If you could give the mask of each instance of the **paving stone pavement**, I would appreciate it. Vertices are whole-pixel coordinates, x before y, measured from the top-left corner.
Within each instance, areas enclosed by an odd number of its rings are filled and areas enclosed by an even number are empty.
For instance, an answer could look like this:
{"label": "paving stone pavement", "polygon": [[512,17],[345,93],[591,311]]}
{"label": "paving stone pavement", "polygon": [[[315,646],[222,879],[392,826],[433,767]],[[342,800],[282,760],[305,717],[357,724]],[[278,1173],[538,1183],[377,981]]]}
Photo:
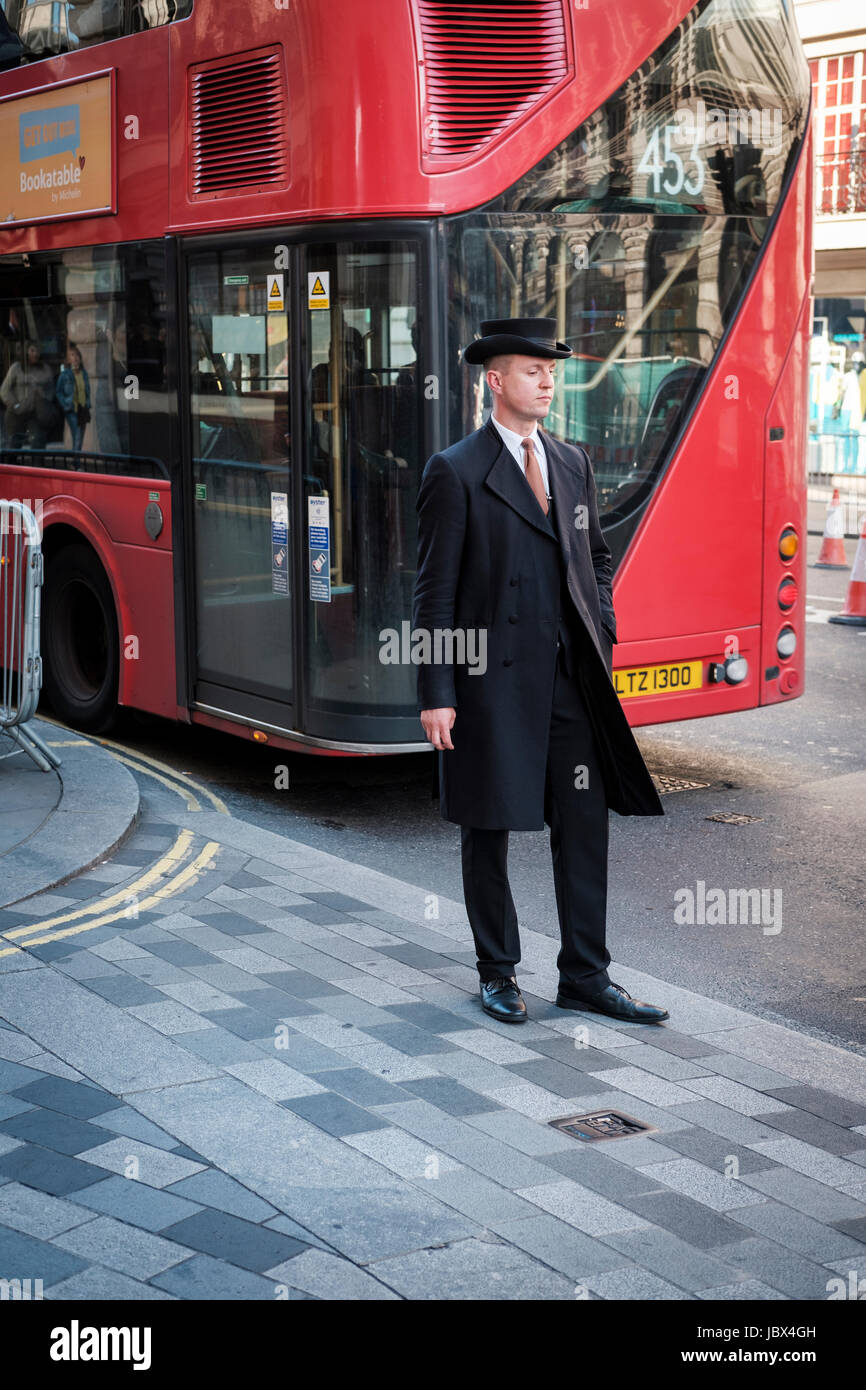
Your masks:
{"label": "paving stone pavement", "polygon": [[[550,940],[522,926],[523,961],[518,971],[532,1021],[508,1030],[482,1013],[463,905],[216,812],[150,812],[113,858],[62,886],[0,913],[0,945],[20,948],[0,959],[0,1279],[41,1279],[45,1299],[477,1299],[822,1300],[836,1276],[866,1269],[866,1067],[858,1056],[618,965],[613,976],[634,994],[667,1005],[670,1023],[649,1027],[555,1008],[555,951]],[[168,849],[183,824],[194,824],[195,845],[220,845],[206,872],[177,895],[114,915],[99,908]],[[641,1137],[585,1144],[549,1126],[553,1119],[612,1106],[651,1126]]]}

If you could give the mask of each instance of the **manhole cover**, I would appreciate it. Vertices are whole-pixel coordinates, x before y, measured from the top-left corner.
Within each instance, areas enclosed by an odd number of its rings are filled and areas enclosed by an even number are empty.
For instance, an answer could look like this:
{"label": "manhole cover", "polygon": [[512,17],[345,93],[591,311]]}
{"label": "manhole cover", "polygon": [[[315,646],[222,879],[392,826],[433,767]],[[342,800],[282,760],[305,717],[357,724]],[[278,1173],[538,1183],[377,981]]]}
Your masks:
{"label": "manhole cover", "polygon": [[746,824],[761,821],[763,818],[742,813],[726,812],[721,812],[705,817],[706,820],[730,824]]}
{"label": "manhole cover", "polygon": [[652,774],[654,782],[658,791],[663,794],[685,790],[705,788],[711,785],[705,782],[681,778],[670,775]]}
{"label": "manhole cover", "polygon": [[579,1140],[590,1142],[627,1137],[650,1132],[656,1132],[656,1128],[622,1112],[606,1110],[561,1118],[548,1122],[550,1126],[569,1134]]}

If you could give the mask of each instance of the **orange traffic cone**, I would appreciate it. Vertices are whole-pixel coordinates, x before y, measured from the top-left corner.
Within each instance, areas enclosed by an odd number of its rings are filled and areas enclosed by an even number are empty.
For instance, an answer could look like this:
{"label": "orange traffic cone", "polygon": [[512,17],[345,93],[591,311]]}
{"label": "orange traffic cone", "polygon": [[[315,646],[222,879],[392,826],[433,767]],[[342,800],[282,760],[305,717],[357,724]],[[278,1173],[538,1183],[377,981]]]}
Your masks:
{"label": "orange traffic cone", "polygon": [[813,566],[838,569],[847,568],[847,561],[844,544],[844,528],[843,511],[838,488],[834,488],[831,500],[827,509],[827,515],[821,548],[817,559]]}
{"label": "orange traffic cone", "polygon": [[866,515],[863,516],[861,526],[860,537],[851,574],[845,606],[841,614],[833,615],[829,618],[829,622],[853,625],[866,626]]}

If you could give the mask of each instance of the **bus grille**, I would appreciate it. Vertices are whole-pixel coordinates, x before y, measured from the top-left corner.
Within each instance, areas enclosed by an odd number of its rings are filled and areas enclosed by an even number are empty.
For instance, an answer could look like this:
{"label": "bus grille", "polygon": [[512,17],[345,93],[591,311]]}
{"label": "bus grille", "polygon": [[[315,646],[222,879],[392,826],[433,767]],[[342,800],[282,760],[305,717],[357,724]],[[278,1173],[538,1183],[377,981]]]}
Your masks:
{"label": "bus grille", "polygon": [[190,117],[191,193],[195,196],[214,196],[254,186],[266,187],[285,183],[287,177],[286,140],[287,109],[280,50],[274,49],[191,70]]}
{"label": "bus grille", "polygon": [[451,168],[470,161],[548,97],[571,73],[570,45],[563,0],[515,0],[511,3],[480,0],[468,4],[447,0],[416,0],[423,60],[422,74],[423,154],[439,170],[445,160]]}

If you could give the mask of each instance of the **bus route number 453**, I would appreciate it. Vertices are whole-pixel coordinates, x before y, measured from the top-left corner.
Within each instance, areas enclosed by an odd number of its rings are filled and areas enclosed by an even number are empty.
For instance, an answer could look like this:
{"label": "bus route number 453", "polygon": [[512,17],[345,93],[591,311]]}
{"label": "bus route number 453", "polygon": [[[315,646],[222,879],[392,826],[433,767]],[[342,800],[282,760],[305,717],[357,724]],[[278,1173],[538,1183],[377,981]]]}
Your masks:
{"label": "bus route number 453", "polygon": [[[672,147],[674,139],[682,143],[682,128],[675,123],[653,130],[637,169],[638,173],[647,174],[653,195],[659,195],[663,193],[671,197],[684,192],[690,198],[697,198],[703,190],[705,178],[705,164],[698,150],[698,138],[695,138],[685,158]],[[688,166],[693,166],[694,174],[689,173]]]}

